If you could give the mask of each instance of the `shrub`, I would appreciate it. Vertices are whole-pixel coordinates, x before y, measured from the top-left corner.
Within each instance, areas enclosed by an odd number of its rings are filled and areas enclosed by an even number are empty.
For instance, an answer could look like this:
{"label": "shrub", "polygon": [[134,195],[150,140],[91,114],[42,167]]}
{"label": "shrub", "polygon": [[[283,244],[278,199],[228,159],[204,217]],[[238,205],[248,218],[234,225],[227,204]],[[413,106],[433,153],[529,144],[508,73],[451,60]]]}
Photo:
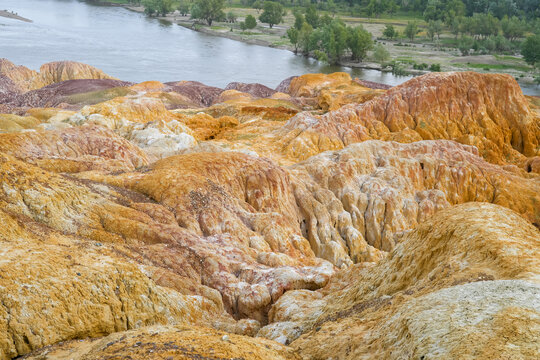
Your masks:
{"label": "shrub", "polygon": [[382,45],[381,44],[377,44],[374,49],[373,56],[374,60],[380,63],[382,63],[386,61],[390,58],[390,54],[386,48]]}
{"label": "shrub", "polygon": [[328,62],[328,56],[324,52],[319,50],[315,50],[314,52],[314,56],[320,61],[324,62]]}
{"label": "shrub", "polygon": [[252,29],[256,27],[257,23],[257,22],[254,16],[251,15],[247,15],[244,21],[246,29]]}

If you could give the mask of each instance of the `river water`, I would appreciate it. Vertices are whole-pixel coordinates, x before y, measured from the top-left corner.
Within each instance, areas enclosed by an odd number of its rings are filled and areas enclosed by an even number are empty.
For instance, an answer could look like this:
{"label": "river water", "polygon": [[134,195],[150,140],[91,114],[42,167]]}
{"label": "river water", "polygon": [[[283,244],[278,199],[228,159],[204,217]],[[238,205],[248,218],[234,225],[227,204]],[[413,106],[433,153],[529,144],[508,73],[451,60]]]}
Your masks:
{"label": "river water", "polygon": [[[323,65],[315,60],[295,55],[288,51],[247,44],[224,38],[207,35],[167,22],[149,18],[121,7],[100,6],[79,0],[0,0],[0,10],[7,9],[34,21],[30,23],[0,17],[0,58],[5,57],[17,64],[36,69],[45,62],[63,60],[80,61],[94,66],[119,79],[136,82],[151,80],[167,81],[194,80],[210,85],[222,87],[232,81],[261,83],[273,88],[287,77],[306,73],[344,71],[362,79],[392,85],[396,85],[411,79],[373,70],[365,70]],[[534,86],[523,87],[525,93],[540,95],[540,89]]]}

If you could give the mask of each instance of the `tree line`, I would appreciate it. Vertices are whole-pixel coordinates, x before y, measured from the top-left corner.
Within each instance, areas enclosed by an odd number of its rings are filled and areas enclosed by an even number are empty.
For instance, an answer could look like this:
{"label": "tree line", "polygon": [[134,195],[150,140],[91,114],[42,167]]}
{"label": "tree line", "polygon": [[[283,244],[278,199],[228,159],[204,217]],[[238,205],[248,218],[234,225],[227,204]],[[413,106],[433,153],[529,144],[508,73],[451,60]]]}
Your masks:
{"label": "tree line", "polygon": [[338,63],[345,55],[349,55],[351,59],[360,61],[365,58],[367,53],[373,46],[372,35],[361,26],[352,27],[347,25],[340,19],[332,18],[327,15],[319,16],[313,6],[308,6],[304,12],[297,11],[294,13],[295,21],[294,26],[287,30],[287,34],[290,41],[294,48],[296,54],[299,50],[305,55],[313,54],[320,60],[333,64]]}

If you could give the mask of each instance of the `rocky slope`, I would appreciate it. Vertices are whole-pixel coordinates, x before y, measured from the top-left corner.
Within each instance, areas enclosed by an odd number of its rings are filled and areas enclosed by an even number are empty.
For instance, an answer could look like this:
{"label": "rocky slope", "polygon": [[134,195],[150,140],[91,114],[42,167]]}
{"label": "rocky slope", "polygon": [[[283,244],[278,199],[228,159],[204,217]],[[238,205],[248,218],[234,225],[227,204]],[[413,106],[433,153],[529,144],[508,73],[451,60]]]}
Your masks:
{"label": "rocky slope", "polygon": [[523,96],[514,80],[507,76],[466,73],[431,73],[388,90],[341,74],[310,74],[284,80],[275,90],[259,84],[231,83],[224,89],[183,81],[134,84],[117,80],[87,65],[69,62],[45,64],[39,73],[2,60],[0,69],[0,360],[24,356],[31,359],[191,359],[195,358],[298,359],[446,359],[539,358],[540,325],[540,113],[534,101]]}
{"label": "rocky slope", "polygon": [[260,334],[270,337],[282,337],[307,358],[322,359],[332,357],[354,359],[369,357],[374,358],[425,358],[439,359],[460,358],[535,358],[539,350],[538,339],[540,303],[540,261],[537,250],[540,245],[540,234],[538,230],[510,210],[489,204],[470,203],[450,208],[439,212],[413,230],[400,236],[399,243],[384,260],[373,266],[355,266],[337,275],[325,288],[315,292],[304,291],[287,293],[275,304],[270,313],[272,324],[262,329]]}

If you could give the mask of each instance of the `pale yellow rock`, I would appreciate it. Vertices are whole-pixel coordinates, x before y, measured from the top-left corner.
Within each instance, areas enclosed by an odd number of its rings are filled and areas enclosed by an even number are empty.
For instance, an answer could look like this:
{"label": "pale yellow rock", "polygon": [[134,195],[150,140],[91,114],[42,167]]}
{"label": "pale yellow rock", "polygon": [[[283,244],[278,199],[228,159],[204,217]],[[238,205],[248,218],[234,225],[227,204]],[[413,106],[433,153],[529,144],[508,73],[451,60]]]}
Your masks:
{"label": "pale yellow rock", "polygon": [[23,131],[27,129],[34,129],[40,124],[39,120],[31,116],[19,116],[11,114],[0,114],[0,132],[18,132]]}
{"label": "pale yellow rock", "polygon": [[218,359],[283,360],[299,360],[300,358],[293,350],[280,344],[265,339],[244,337],[204,328],[181,326],[155,326],[135,330],[116,333],[103,338],[81,342],[76,341],[36,352],[26,359],[55,360],[65,360],[74,359],[87,360],[111,358],[118,359],[144,360],[148,359],[165,360]]}
{"label": "pale yellow rock", "polygon": [[79,338],[102,336],[111,333],[153,324],[210,324],[221,315],[219,309],[210,301],[200,297],[181,295],[175,291],[157,286],[136,267],[110,247],[60,234],[19,214],[14,217],[0,210],[0,221],[2,222],[0,259],[0,360],[9,359],[57,342]]}

